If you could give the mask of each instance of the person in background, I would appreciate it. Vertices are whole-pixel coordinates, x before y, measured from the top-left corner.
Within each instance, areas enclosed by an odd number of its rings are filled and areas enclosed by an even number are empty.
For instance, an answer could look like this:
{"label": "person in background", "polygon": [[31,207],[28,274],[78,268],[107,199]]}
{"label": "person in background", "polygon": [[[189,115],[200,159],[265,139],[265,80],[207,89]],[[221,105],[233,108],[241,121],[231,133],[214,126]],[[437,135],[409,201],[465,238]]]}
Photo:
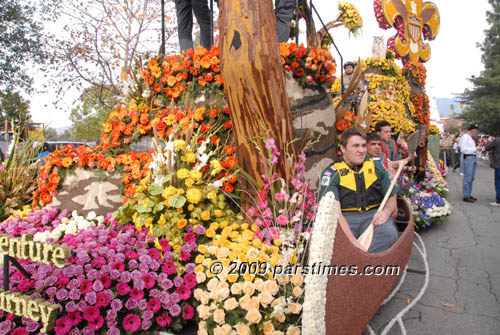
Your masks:
{"label": "person in background", "polygon": [[294,11],[296,7],[296,0],[275,0],[275,14],[277,26],[278,42],[284,42],[288,41],[290,35],[291,23],[293,16]]}
{"label": "person in background", "polygon": [[468,130],[462,137],[459,144],[460,148],[463,158],[464,174],[463,185],[463,201],[470,203],[477,201],[477,199],[471,195],[477,162],[477,156],[478,148],[473,138],[477,135],[478,130],[478,126],[472,123],[468,128]]}
{"label": "person in background", "polygon": [[5,159],[4,153],[3,152],[1,148],[0,149],[0,163],[2,163]]}
{"label": "person in background", "polygon": [[494,178],[496,194],[496,201],[490,203],[490,206],[496,207],[500,207],[500,138],[491,139],[486,148],[492,155],[491,163],[494,169]]}
{"label": "person in background", "polygon": [[[385,155],[381,150],[381,143],[382,141],[379,135],[371,132],[366,135],[366,140],[367,156],[378,162],[383,165],[383,163],[385,160]],[[385,170],[387,170],[389,166],[384,166]]]}
{"label": "person in background", "polygon": [[193,48],[193,40],[192,36],[193,22],[193,12],[196,17],[196,19],[200,27],[200,45],[207,49],[211,49],[211,24],[210,11],[207,0],[175,0],[179,40],[180,48],[181,52],[186,51],[189,49]]}
{"label": "person in background", "polygon": [[[384,120],[381,120],[376,123],[375,128],[375,132],[380,136],[382,140],[381,144],[381,150],[385,155],[387,160],[392,161],[397,160],[398,155],[398,151],[397,146],[395,142],[392,138],[392,129],[390,123]],[[386,165],[389,166],[389,164]]]}
{"label": "person in background", "polygon": [[37,159],[41,161],[41,165],[45,165],[45,157],[49,155],[52,152],[49,150],[49,146],[47,143],[43,143],[41,150],[42,151],[38,154]]}

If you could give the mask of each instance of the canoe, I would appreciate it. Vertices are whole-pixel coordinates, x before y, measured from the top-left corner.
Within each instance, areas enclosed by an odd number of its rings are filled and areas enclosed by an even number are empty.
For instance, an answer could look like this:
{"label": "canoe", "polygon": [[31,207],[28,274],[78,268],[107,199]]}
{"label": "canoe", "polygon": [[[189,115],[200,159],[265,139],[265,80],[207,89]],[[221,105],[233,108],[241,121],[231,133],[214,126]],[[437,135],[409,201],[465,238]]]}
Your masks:
{"label": "canoe", "polygon": [[[337,226],[331,265],[336,265],[338,270],[337,274],[333,273],[328,277],[325,318],[327,335],[357,335],[362,334],[384,300],[390,293],[402,275],[407,264],[413,247],[414,225],[413,216],[408,202],[403,199],[398,199],[398,213],[397,226],[401,227],[402,223],[407,223],[398,240],[391,248],[381,253],[374,254],[366,252],[358,248],[352,234],[348,235],[340,224]],[[365,275],[363,270],[367,266],[379,267],[392,266],[392,268],[387,268],[388,275]],[[351,275],[345,271],[339,271],[342,264],[352,270],[355,266],[357,270],[356,275]],[[379,272],[382,268],[369,268],[370,272]],[[399,270],[396,274],[395,266],[399,266]]]}

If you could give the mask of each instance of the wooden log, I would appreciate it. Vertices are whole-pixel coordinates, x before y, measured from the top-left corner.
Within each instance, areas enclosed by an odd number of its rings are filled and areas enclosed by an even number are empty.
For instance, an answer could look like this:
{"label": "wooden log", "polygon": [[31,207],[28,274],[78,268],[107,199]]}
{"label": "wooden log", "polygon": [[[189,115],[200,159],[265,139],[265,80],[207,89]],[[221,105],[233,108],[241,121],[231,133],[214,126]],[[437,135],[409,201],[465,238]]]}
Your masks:
{"label": "wooden log", "polygon": [[[221,68],[228,104],[230,109],[235,143],[239,166],[243,169],[262,187],[263,181],[261,176],[264,172],[261,155],[249,139],[268,136],[274,138],[278,149],[281,153],[277,167],[278,176],[290,180],[290,168],[287,164],[285,153],[286,144],[293,139],[293,130],[289,104],[285,88],[285,84],[278,44],[276,23],[272,0],[223,0],[221,4],[221,16],[220,20],[221,34]],[[249,184],[243,181],[242,189],[252,190]],[[293,153],[293,147],[289,145],[288,152]],[[259,146],[264,147],[261,140]]]}

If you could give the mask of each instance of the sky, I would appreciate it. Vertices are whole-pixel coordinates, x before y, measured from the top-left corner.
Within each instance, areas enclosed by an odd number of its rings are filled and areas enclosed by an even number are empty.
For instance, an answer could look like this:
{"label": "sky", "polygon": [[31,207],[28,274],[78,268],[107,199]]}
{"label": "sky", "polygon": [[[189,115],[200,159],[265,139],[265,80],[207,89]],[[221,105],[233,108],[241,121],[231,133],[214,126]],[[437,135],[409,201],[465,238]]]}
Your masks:
{"label": "sky", "polygon": [[[439,32],[435,40],[429,42],[431,49],[431,59],[426,63],[427,73],[427,92],[429,97],[450,98],[472,86],[467,79],[474,75],[479,75],[483,68],[481,61],[481,50],[475,45],[484,40],[484,30],[488,28],[486,20],[486,12],[490,7],[487,0],[468,1],[464,0],[435,0],[434,2],[440,13],[441,23]],[[386,40],[395,34],[395,29],[383,30],[379,28],[374,15],[372,0],[350,0],[357,7],[363,19],[364,26],[359,37],[349,35],[346,29],[342,27],[331,30],[332,35],[345,61],[368,57],[372,55],[373,36],[384,36]],[[56,110],[52,103],[55,99],[55,93],[50,91],[34,94],[29,98],[31,102],[31,110],[34,122],[44,122],[46,126],[56,128],[67,127],[71,125],[69,118],[70,112],[78,103],[78,91],[65,92],[62,102],[62,109]],[[313,2],[325,23],[334,19],[338,12],[337,7],[338,1],[326,0],[317,0]],[[40,76],[35,78],[35,87],[41,88],[45,80]],[[332,53],[340,65],[340,59],[332,48]],[[431,108],[435,110],[435,105],[431,98]],[[299,41],[305,43],[305,39],[302,35]],[[316,20],[317,30],[321,24]]]}

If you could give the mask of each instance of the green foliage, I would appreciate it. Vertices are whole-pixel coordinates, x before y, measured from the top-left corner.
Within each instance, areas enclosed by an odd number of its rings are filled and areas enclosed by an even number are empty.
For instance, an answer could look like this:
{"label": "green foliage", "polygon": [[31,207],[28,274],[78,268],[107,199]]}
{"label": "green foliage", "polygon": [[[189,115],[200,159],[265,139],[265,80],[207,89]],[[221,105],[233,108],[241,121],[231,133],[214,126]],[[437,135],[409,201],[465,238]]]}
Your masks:
{"label": "green foliage", "polygon": [[482,57],[482,61],[485,67],[479,76],[473,76],[470,80],[474,86],[471,90],[466,90],[461,96],[461,100],[466,103],[466,108],[462,114],[461,117],[467,121],[477,123],[481,131],[493,135],[500,135],[500,95],[497,94],[500,92],[500,0],[488,0],[493,9],[487,12],[487,20],[490,25],[489,29],[485,31],[485,40],[480,46],[483,53]]}
{"label": "green foliage", "polygon": [[12,122],[12,127],[14,130],[13,140],[15,144],[10,154],[9,158],[0,165],[0,222],[2,222],[15,211],[21,209],[26,205],[31,204],[33,195],[37,185],[36,181],[37,167],[37,156],[39,153],[39,147],[35,147],[33,141],[29,139],[21,143],[20,142],[21,129],[15,128]]}
{"label": "green foliage", "polygon": [[100,138],[102,129],[102,125],[113,108],[114,104],[113,94],[110,89],[103,87],[93,86],[84,90],[80,97],[81,103],[79,106],[71,111],[70,119],[73,123],[72,134],[72,139],[94,141]]}
{"label": "green foliage", "polygon": [[30,102],[24,99],[18,92],[14,92],[10,90],[4,92],[0,92],[0,121],[8,120],[9,122],[13,120],[16,124],[25,122],[30,119],[30,115],[29,108]]}
{"label": "green foliage", "polygon": [[11,0],[0,0],[0,88],[9,90],[15,87],[27,89],[31,87],[32,81],[28,73],[29,68],[26,65],[31,62],[40,64],[47,60],[48,55],[45,49],[47,45],[43,32],[41,20],[42,21],[44,17],[43,13],[38,11],[33,1]]}

